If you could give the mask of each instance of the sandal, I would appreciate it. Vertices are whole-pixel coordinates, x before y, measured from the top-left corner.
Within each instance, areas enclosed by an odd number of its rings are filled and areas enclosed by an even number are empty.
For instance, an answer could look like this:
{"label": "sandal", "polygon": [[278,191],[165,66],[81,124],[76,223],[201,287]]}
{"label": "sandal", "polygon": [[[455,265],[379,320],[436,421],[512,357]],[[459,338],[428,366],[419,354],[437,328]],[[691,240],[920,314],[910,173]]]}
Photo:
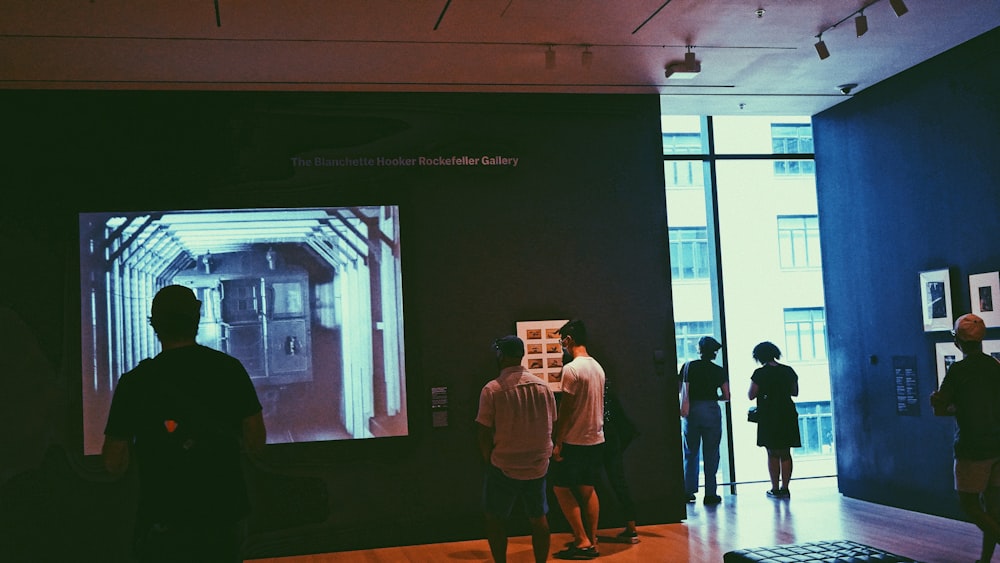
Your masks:
{"label": "sandal", "polygon": [[593,546],[582,548],[574,546],[569,546],[565,549],[555,553],[553,555],[556,559],[571,560],[591,560],[597,558],[599,554],[598,550]]}

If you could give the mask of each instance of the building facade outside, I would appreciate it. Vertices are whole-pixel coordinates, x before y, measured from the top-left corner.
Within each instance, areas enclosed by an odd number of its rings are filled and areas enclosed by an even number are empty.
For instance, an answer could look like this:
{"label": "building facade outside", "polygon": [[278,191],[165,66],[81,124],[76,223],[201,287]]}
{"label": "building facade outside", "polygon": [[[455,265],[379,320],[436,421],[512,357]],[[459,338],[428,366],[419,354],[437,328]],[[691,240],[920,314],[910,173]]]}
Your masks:
{"label": "building facade outside", "polygon": [[767,482],[766,453],[756,445],[756,427],[746,421],[746,410],[752,405],[746,394],[756,364],[751,355],[753,346],[767,339],[783,350],[782,362],[791,365],[800,377],[800,394],[796,400],[803,446],[794,450],[795,478],[834,475],[836,470],[827,345],[811,124],[809,117],[661,117],[673,299],[678,365],[697,356],[697,340],[708,334],[725,343],[718,360],[729,371],[732,397],[723,446],[720,483]]}

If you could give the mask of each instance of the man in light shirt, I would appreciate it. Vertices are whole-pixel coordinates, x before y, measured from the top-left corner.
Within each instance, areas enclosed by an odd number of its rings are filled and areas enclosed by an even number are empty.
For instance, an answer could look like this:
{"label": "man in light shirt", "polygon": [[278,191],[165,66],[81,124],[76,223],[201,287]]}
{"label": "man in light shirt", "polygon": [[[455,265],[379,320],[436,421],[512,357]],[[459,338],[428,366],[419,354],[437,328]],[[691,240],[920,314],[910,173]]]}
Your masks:
{"label": "man in light shirt", "polygon": [[562,368],[562,395],[560,399],[558,421],[554,437],[553,458],[551,477],[554,492],[575,538],[565,549],[554,554],[557,559],[576,560],[588,560],[598,557],[597,534],[600,502],[594,489],[603,468],[604,432],[604,405],[605,373],[602,367],[587,351],[587,331],[582,321],[572,320],[558,330],[562,345],[574,358]]}
{"label": "man in light shirt", "polygon": [[496,340],[493,344],[500,374],[484,386],[481,392],[477,418],[479,447],[487,467],[483,487],[482,499],[486,522],[487,537],[494,562],[505,563],[508,538],[505,523],[511,516],[515,504],[520,500],[531,526],[533,551],[536,563],[546,562],[550,545],[550,530],[547,518],[546,476],[552,451],[552,432],[557,413],[554,395],[546,383],[520,365],[525,349],[522,339],[511,335]]}

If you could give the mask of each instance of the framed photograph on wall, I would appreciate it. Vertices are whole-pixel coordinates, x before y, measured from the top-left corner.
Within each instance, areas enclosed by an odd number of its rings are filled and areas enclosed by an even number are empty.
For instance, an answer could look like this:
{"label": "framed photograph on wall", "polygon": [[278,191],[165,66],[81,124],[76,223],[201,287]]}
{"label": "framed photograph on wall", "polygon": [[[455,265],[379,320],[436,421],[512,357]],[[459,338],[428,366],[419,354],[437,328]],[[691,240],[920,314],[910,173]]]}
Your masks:
{"label": "framed photograph on wall", "polygon": [[953,342],[942,342],[935,345],[936,354],[937,376],[937,388],[939,388],[950,366],[963,358],[963,354]]}
{"label": "framed photograph on wall", "polygon": [[952,304],[949,269],[926,271],[919,273],[921,304],[924,332],[948,330],[952,330]]}
{"label": "framed photograph on wall", "polygon": [[526,352],[521,364],[534,374],[547,382],[553,392],[562,392],[561,380],[562,370],[562,349],[557,330],[566,324],[569,320],[546,320],[544,321],[517,321],[516,326],[516,334],[525,342]]}
{"label": "framed photograph on wall", "polygon": [[983,340],[983,351],[987,354],[1000,361],[1000,340]]}
{"label": "framed photograph on wall", "polygon": [[986,327],[995,327],[1000,326],[1000,272],[994,272],[969,275],[971,312],[981,317],[984,321]]}

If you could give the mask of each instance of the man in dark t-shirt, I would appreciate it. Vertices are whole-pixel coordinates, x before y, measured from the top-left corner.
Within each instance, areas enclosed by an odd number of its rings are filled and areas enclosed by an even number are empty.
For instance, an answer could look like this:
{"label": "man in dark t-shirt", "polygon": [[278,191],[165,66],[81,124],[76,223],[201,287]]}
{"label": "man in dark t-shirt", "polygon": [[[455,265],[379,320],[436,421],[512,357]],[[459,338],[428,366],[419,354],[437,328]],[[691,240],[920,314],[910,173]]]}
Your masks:
{"label": "man in dark t-shirt", "polygon": [[128,468],[131,450],[135,457],[140,484],[139,505],[136,519],[134,553],[142,561],[242,561],[236,524],[250,511],[241,465],[241,442],[250,455],[258,455],[267,439],[260,402],[246,370],[236,358],[195,343],[201,304],[189,288],[173,284],[160,290],[153,300],[151,322],[164,350],[153,359],[145,360],[121,377],[115,390],[105,429],[105,443],[101,454],[110,473],[120,475]]}
{"label": "man in dark t-shirt", "polygon": [[986,330],[984,321],[975,314],[967,314],[957,318],[953,332],[955,344],[965,356],[949,368],[938,390],[931,394],[930,399],[935,415],[956,417],[957,426],[954,443],[954,483],[963,510],[984,533],[980,561],[989,561],[1000,538],[1000,362],[983,352],[982,343]]}

